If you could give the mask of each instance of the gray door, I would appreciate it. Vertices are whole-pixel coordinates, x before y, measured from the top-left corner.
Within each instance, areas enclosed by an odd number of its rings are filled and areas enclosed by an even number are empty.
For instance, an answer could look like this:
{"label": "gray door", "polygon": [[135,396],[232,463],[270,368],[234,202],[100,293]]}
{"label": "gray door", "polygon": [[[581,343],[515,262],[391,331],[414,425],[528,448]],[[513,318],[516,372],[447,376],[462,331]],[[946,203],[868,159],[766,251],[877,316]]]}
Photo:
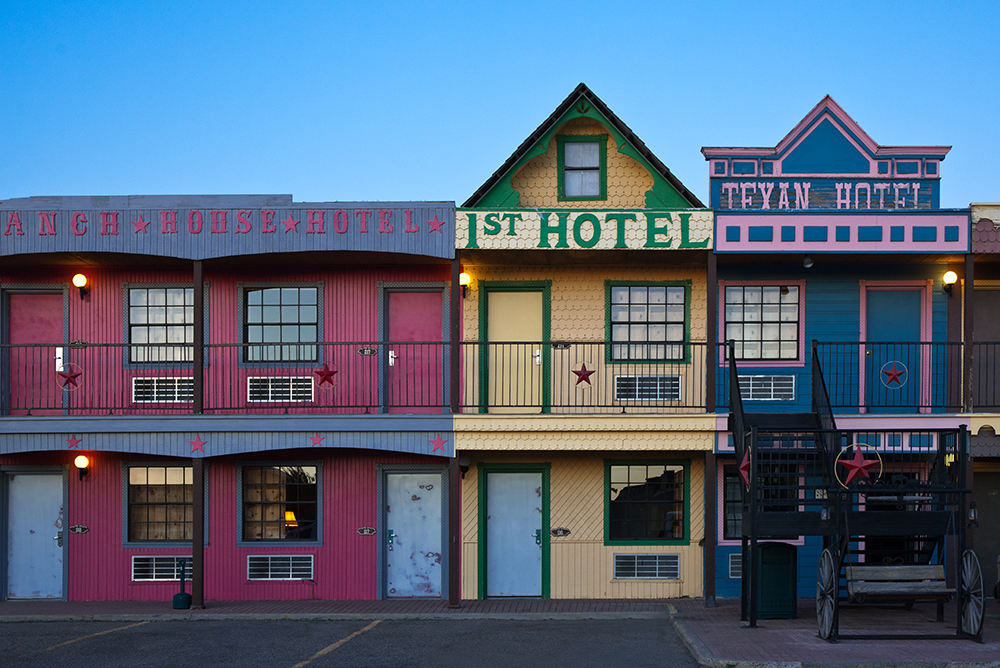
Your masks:
{"label": "gray door", "polygon": [[542,472],[512,473],[487,473],[487,508],[486,517],[487,547],[486,570],[486,596],[491,597],[519,596],[537,597],[542,595],[542,506]]}
{"label": "gray door", "polygon": [[433,472],[415,473],[386,473],[386,582],[385,591],[387,597],[440,597],[442,593],[442,474]]}
{"label": "gray door", "polygon": [[976,503],[979,520],[979,527],[974,534],[974,550],[979,558],[983,575],[983,580],[989,594],[1000,576],[998,565],[1000,557],[1000,472],[976,472],[974,476],[974,488],[973,499]]}
{"label": "gray door", "polygon": [[62,481],[62,474],[26,474],[8,475],[8,525],[7,598],[63,598],[63,556],[64,524]]}

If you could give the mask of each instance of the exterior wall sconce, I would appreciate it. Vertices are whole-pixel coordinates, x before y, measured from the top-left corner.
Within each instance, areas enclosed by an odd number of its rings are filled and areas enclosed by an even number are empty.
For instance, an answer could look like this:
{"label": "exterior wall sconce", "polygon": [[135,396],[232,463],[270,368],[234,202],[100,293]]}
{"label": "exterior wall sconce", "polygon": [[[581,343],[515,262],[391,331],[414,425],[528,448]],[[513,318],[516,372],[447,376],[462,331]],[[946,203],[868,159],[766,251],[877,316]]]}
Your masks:
{"label": "exterior wall sconce", "polygon": [[79,289],[81,301],[90,291],[87,278],[83,273],[78,273],[73,276],[72,281],[73,285]]}
{"label": "exterior wall sconce", "polygon": [[969,528],[978,528],[978,513],[977,506],[975,501],[970,501],[969,506],[968,512]]}
{"label": "exterior wall sconce", "polygon": [[465,454],[459,456],[458,462],[461,474],[461,478],[464,479],[465,475],[468,471],[471,464],[471,460],[469,456]]}
{"label": "exterior wall sconce", "polygon": [[811,268],[814,264],[814,263],[813,259],[809,256],[808,255],[804,257],[803,262],[803,267],[807,269]]}
{"label": "exterior wall sconce", "polygon": [[953,287],[958,279],[956,272],[952,271],[947,271],[943,276],[942,280],[943,282],[943,291],[950,296],[952,295]]}
{"label": "exterior wall sconce", "polygon": [[467,289],[471,282],[471,278],[469,274],[465,272],[461,272],[459,278],[459,283],[462,289],[462,294],[463,300],[467,295]]}
{"label": "exterior wall sconce", "polygon": [[89,475],[89,458],[84,455],[79,455],[74,459],[74,464],[79,471],[79,479],[82,481],[85,476]]}

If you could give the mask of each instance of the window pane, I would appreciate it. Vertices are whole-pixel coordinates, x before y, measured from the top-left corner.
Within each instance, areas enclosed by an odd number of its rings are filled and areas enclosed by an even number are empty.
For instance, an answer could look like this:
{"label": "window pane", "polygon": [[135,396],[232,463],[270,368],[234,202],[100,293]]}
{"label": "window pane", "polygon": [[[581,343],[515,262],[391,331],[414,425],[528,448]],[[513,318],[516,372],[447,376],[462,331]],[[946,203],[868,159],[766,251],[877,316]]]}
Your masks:
{"label": "window pane", "polygon": [[598,142],[567,142],[563,144],[565,153],[564,158],[564,163],[566,167],[600,167],[600,146]]}
{"label": "window pane", "polygon": [[629,288],[625,287],[611,287],[611,301],[615,304],[619,304],[628,303],[629,297]]}
{"label": "window pane", "polygon": [[742,288],[734,287],[727,287],[725,292],[726,296],[726,304],[743,304],[743,292]]}

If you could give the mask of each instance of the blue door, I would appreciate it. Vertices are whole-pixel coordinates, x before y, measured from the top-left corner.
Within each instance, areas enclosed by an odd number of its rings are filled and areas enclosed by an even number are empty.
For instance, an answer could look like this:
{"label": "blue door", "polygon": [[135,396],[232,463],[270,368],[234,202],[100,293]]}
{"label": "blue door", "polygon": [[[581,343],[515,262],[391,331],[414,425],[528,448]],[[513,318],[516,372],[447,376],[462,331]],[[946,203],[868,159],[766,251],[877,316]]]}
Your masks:
{"label": "blue door", "polygon": [[921,400],[921,362],[922,358],[921,333],[921,304],[922,292],[917,290],[900,290],[896,291],[867,291],[867,342],[865,346],[865,374],[866,378],[864,403],[869,412],[898,413],[918,412]]}
{"label": "blue door", "polygon": [[442,526],[442,502],[443,476],[437,472],[386,473],[386,533],[388,541],[386,548],[386,596],[390,598],[403,597],[440,597],[442,593],[442,554],[444,550]]}
{"label": "blue door", "polygon": [[492,473],[488,473],[486,525],[487,550],[486,567],[486,597],[538,597],[542,595],[542,557],[544,537],[542,531],[543,473]]}
{"label": "blue door", "polygon": [[24,474],[9,474],[7,481],[8,496],[7,503],[8,518],[7,525],[7,587],[6,598],[25,598],[58,599],[63,597],[63,580],[64,538],[63,476],[59,474]]}

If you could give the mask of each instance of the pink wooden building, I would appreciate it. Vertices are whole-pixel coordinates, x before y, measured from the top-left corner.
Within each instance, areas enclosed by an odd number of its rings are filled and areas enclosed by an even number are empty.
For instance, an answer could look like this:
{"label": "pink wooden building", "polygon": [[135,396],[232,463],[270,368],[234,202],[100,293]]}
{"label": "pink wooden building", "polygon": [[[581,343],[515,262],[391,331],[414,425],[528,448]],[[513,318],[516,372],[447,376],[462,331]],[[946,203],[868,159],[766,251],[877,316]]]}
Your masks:
{"label": "pink wooden building", "polygon": [[0,203],[2,338],[0,345],[0,504],[4,517],[0,571],[4,597],[85,600],[167,600],[178,591],[183,558],[197,606],[203,599],[366,599],[402,596],[458,597],[447,573],[459,565],[449,554],[449,486],[456,478],[450,404],[457,357],[455,321],[454,203],[296,203],[288,196],[25,197]]}

